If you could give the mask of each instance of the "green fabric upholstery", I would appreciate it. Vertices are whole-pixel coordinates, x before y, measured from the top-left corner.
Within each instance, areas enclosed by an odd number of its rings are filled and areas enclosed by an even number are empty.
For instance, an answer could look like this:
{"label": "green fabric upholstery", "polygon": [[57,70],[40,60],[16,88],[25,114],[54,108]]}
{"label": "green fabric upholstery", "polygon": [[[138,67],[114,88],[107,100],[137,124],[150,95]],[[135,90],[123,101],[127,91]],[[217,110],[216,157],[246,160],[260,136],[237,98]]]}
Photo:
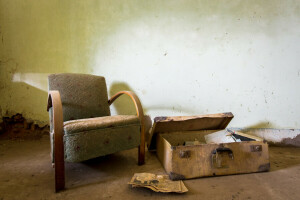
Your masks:
{"label": "green fabric upholstery", "polygon": [[140,123],[139,119],[137,116],[133,115],[118,115],[114,116],[110,116],[93,118],[74,120],[64,122],[64,131],[65,135],[70,135],[79,132],[94,130],[96,129],[113,128],[131,125],[139,125]]}
{"label": "green fabric upholstery", "polygon": [[108,103],[108,99],[106,83],[104,77],[84,74],[78,74],[65,73],[61,74],[55,74],[49,75],[48,80],[49,86],[49,90],[57,90],[60,92],[63,109],[63,119],[64,121],[80,119],[97,117],[106,116],[110,116],[110,111]]}
{"label": "green fabric upholstery", "polygon": [[[132,148],[139,146],[140,142],[140,121],[138,117],[133,115],[122,115],[110,116],[110,111],[108,103],[108,98],[106,85],[104,77],[91,75],[79,74],[53,74],[48,77],[49,83],[49,90],[58,90],[60,93],[63,109],[63,120],[65,161],[72,162],[78,162]],[[53,124],[52,113],[53,111],[51,107],[49,111],[50,117],[50,130],[51,152],[52,162],[54,161]]]}
{"label": "green fabric upholstery", "polygon": [[136,147],[140,144],[140,123],[132,123],[127,125],[124,124],[120,126],[108,127],[100,129],[94,129],[92,128],[87,131],[76,132],[65,134],[64,138],[65,154],[65,161],[72,162],[79,162],[100,156],[114,153],[123,150],[130,149]]}

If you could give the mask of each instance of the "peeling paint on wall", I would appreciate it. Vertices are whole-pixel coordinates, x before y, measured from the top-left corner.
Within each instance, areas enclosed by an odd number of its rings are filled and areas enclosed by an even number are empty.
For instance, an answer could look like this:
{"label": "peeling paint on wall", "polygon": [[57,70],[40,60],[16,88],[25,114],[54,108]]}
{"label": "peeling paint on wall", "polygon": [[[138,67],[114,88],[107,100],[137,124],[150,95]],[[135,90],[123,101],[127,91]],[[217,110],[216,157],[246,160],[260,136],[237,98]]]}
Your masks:
{"label": "peeling paint on wall", "polygon": [[49,126],[47,125],[41,127],[37,124],[36,124],[32,121],[24,118],[21,114],[17,114],[11,117],[4,117],[0,123],[0,139],[12,139],[14,140],[19,139],[23,140],[24,139],[39,139],[44,136],[48,136],[49,134]]}

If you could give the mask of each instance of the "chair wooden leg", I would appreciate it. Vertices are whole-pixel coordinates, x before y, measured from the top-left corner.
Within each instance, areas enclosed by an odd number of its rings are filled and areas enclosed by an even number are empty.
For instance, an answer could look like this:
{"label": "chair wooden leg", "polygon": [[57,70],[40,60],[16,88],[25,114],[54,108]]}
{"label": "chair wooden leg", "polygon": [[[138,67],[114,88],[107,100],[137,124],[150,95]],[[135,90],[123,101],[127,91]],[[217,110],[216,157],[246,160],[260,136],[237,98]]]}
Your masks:
{"label": "chair wooden leg", "polygon": [[57,132],[55,136],[56,136],[54,142],[54,149],[55,153],[54,157],[55,167],[55,191],[58,192],[61,190],[63,190],[65,187],[65,171],[64,152],[64,146],[63,141],[62,132]]}
{"label": "chair wooden leg", "polygon": [[145,162],[145,145],[144,148],[141,144],[138,149],[138,165],[143,165]]}
{"label": "chair wooden leg", "polygon": [[64,189],[65,189],[65,170],[64,155],[63,138],[61,137],[57,137],[55,141],[55,153],[54,157],[55,167],[55,191],[58,192]]}
{"label": "chair wooden leg", "polygon": [[65,177],[64,162],[57,162],[59,163],[55,163],[55,191],[58,192],[65,189]]}
{"label": "chair wooden leg", "polygon": [[143,165],[145,162],[145,130],[144,123],[143,121],[141,128],[141,142],[138,149],[138,165]]}

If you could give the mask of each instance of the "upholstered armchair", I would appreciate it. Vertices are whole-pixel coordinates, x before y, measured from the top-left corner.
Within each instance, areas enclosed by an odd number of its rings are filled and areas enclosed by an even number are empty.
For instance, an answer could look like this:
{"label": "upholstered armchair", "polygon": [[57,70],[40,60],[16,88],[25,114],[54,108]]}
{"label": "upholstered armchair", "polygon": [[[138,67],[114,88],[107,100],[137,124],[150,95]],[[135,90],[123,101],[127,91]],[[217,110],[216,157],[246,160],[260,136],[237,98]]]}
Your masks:
{"label": "upholstered armchair", "polygon": [[[133,92],[127,91],[122,91],[117,93],[108,101],[106,82],[104,77],[84,74],[73,74],[65,73],[63,74],[53,74],[48,76],[49,86],[49,90],[47,111],[49,111],[50,119],[50,130],[51,152],[52,162],[55,169],[55,188],[56,192],[65,188],[65,171],[64,166],[65,162],[79,162],[124,150],[138,147],[138,165],[144,164],[145,154],[145,126],[143,110],[140,102],[138,98]],[[130,96],[136,108],[137,115],[121,115],[111,116],[109,107],[117,98],[124,94]]]}

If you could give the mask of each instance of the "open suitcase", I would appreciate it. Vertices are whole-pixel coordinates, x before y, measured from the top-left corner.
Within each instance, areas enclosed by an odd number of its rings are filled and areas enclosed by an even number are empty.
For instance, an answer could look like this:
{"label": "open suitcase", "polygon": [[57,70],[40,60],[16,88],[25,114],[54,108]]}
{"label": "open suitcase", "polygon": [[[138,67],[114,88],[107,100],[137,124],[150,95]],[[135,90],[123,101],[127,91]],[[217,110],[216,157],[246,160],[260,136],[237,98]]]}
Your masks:
{"label": "open suitcase", "polygon": [[181,180],[199,177],[225,175],[268,171],[270,167],[268,148],[268,144],[260,138],[227,129],[226,128],[230,121],[234,117],[232,113],[215,114],[194,116],[172,117],[155,117],[153,125],[148,136],[148,151],[156,150],[158,158],[164,167],[171,180]]}

